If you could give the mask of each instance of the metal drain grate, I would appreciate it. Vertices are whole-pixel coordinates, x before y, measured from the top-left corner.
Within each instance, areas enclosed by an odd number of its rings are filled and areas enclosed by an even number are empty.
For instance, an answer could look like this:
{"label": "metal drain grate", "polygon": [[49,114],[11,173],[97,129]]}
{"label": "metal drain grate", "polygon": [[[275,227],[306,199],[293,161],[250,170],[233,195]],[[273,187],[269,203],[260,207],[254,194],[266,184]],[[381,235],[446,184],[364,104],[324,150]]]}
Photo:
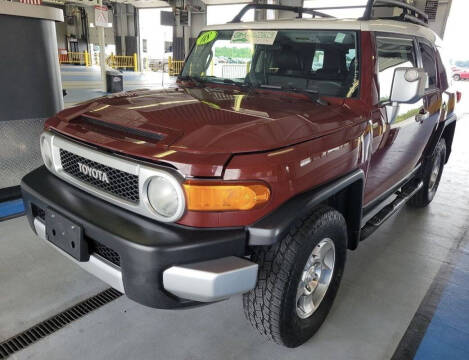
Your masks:
{"label": "metal drain grate", "polygon": [[65,326],[110,302],[122,296],[120,292],[112,288],[106,290],[58,314],[16,335],[5,341],[0,343],[0,359],[5,359],[9,356],[23,349],[45,337],[59,330]]}

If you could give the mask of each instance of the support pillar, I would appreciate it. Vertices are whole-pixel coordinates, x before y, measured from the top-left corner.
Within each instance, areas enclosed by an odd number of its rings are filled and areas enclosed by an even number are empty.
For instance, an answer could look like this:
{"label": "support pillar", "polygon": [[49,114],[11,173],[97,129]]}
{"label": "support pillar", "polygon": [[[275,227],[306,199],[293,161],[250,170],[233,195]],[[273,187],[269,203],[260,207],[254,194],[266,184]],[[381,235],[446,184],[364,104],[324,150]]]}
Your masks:
{"label": "support pillar", "polygon": [[[255,16],[254,18],[256,22],[259,21],[265,21],[267,18],[267,10],[265,9],[256,9],[255,12]],[[266,4],[268,3],[267,0],[256,0],[255,3],[258,4]]]}
{"label": "support pillar", "polygon": [[[101,27],[98,27],[98,38],[100,51],[99,52],[99,58],[101,73],[102,90],[106,92],[107,91],[106,84],[106,74],[105,53],[105,40],[104,27],[99,26]],[[99,0],[98,3],[101,7],[103,5],[102,0]]]}
{"label": "support pillar", "polygon": [[0,201],[13,197],[20,196],[19,187],[22,176],[43,164],[39,144],[39,137],[44,127],[45,120],[64,108],[56,34],[55,22],[62,22],[64,19],[62,10],[53,7],[32,5],[14,2],[0,1],[0,47],[1,51],[0,64],[0,77],[2,84],[0,91]]}
{"label": "support pillar", "polygon": [[[302,7],[303,5],[303,0],[279,0],[279,4],[282,5],[289,6]],[[278,19],[288,19],[297,17],[297,14],[294,13],[289,11],[278,11]]]}

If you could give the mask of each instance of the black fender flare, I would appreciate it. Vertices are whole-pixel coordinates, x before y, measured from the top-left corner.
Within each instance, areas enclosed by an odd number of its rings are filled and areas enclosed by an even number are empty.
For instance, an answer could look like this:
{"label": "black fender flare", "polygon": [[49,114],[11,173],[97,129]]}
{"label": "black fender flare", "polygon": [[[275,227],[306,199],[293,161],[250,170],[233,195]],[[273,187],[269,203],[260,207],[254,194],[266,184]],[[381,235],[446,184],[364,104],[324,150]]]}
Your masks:
{"label": "black fender flare", "polygon": [[354,249],[358,246],[360,235],[365,179],[365,175],[362,169],[357,169],[349,174],[324,185],[296,196],[286,202],[267,216],[247,227],[249,246],[271,246],[285,237],[291,226],[295,221],[308,215],[315,207],[329,199],[343,190],[351,190],[347,192],[347,199],[344,217],[346,218],[348,230],[348,249]]}
{"label": "black fender flare", "polygon": [[[455,113],[451,113],[446,119],[438,124],[424,151],[423,156],[424,160],[432,156],[435,148],[438,143],[439,142],[448,126],[456,122],[457,120],[457,116]],[[446,161],[448,160],[451,152],[451,144],[447,144],[448,148],[447,158]],[[451,140],[452,143],[452,137]]]}

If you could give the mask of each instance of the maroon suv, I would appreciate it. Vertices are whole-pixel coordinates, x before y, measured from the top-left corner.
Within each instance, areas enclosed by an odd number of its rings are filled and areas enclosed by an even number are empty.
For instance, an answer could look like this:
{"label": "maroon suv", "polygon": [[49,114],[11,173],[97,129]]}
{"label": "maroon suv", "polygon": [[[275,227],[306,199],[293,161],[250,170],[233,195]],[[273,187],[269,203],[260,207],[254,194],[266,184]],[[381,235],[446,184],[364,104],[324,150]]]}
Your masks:
{"label": "maroon suv", "polygon": [[[136,91],[102,97],[63,111],[48,120],[40,140],[45,165],[25,176],[22,186],[29,222],[36,233],[80,265],[133,300],[154,308],[181,308],[220,300],[242,292],[245,314],[255,328],[268,338],[292,348],[310,338],[323,322],[333,302],[343,274],[347,250],[353,250],[406,202],[415,207],[426,207],[435,196],[445,164],[450,156],[456,121],[455,108],[456,94],[449,89],[447,75],[439,54],[437,36],[423,24],[423,15],[413,9],[403,23],[395,20],[331,20],[317,11],[293,8],[327,18],[247,23],[235,22],[206,29],[198,37],[175,88],[157,91]],[[237,62],[223,61],[228,55]]]}

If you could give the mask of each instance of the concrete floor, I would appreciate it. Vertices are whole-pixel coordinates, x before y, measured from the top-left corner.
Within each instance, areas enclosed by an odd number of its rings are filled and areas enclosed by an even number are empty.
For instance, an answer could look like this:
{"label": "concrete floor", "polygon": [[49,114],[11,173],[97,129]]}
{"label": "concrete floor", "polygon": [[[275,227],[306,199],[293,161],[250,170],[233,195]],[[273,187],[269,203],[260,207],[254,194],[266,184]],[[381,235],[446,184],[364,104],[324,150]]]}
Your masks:
{"label": "concrete floor", "polygon": [[[67,65],[61,65],[61,75],[62,87],[67,90],[67,94],[64,98],[64,105],[66,108],[72,106],[77,103],[105,95],[106,95],[102,88],[101,73],[100,68],[96,66],[90,67]],[[142,72],[122,71],[124,91],[128,91],[143,88],[152,90],[166,88],[174,84],[176,77],[169,77],[167,73],[146,71]]]}
{"label": "concrete floor", "polygon": [[[313,339],[298,349],[286,349],[266,341],[255,333],[244,319],[240,297],[204,307],[181,311],[167,311],[145,308],[123,297],[101,308],[13,356],[13,359],[242,359],[368,359],[390,359],[437,273],[457,244],[463,241],[469,225],[469,172],[467,139],[469,135],[469,115],[458,123],[452,158],[446,168],[435,200],[428,208],[421,210],[407,208],[392,218],[354,252],[349,252],[344,279],[332,310],[324,325]],[[0,341],[102,290],[106,286],[74,265],[33,236],[24,217],[0,223]]]}

